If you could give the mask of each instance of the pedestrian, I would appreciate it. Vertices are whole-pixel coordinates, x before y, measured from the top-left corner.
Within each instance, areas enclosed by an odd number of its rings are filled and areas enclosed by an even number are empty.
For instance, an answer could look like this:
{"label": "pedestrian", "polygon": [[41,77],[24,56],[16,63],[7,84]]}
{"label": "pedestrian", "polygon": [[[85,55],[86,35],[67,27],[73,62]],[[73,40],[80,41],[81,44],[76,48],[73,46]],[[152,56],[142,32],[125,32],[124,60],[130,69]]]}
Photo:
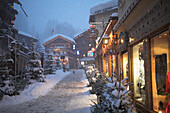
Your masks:
{"label": "pedestrian", "polygon": [[73,71],[73,75],[75,72],[76,71]]}

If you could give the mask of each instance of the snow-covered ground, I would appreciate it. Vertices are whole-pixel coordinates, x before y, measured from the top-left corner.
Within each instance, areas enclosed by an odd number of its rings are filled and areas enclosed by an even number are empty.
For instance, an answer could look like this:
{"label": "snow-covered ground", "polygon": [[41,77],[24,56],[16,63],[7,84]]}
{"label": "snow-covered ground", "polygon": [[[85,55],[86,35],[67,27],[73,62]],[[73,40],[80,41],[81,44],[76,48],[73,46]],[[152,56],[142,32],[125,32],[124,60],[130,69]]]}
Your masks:
{"label": "snow-covered ground", "polygon": [[[84,70],[75,70],[75,74],[72,73],[72,69],[71,71],[68,75],[64,75],[63,79],[61,81],[56,78],[58,82],[54,87],[50,90],[47,89],[49,88],[44,89],[43,86],[39,85],[43,90],[46,90],[44,94],[44,96],[34,97],[34,99],[26,102],[24,102],[17,104],[7,104],[3,106],[1,106],[2,102],[0,105],[0,113],[46,113],[90,113],[90,104],[94,104],[91,101],[91,100],[96,101],[97,96],[90,94],[89,90],[91,89],[88,87],[86,87],[88,83],[87,78],[86,80],[86,75],[84,74]],[[55,81],[53,77],[51,76],[48,83],[47,86],[49,86],[49,82],[53,82]],[[56,74],[59,76],[63,76],[61,71],[61,75],[60,73]],[[59,77],[60,79],[62,78],[60,77]]]}
{"label": "snow-covered ground", "polygon": [[72,72],[68,72],[68,71],[64,73],[62,70],[57,70],[55,73],[55,74],[46,75],[46,82],[41,82],[33,81],[33,84],[30,85],[25,89],[21,92],[20,91],[20,95],[14,96],[10,97],[12,96],[7,96],[7,95],[3,97],[2,101],[0,101],[0,106],[5,105],[10,105],[17,104],[32,100],[33,99],[35,99],[48,93],[56,84],[57,83],[70,74]]}

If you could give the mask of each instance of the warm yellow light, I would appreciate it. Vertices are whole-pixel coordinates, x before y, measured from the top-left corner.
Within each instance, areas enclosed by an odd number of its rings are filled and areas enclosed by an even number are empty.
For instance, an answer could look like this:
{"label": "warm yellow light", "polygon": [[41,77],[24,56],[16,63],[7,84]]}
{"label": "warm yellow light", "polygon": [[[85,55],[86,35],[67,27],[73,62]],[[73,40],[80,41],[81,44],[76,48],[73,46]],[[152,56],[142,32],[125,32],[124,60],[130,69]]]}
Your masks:
{"label": "warm yellow light", "polygon": [[133,38],[129,38],[129,42],[133,42],[135,40]]}
{"label": "warm yellow light", "polygon": [[92,44],[89,44],[89,48],[91,45]]}
{"label": "warm yellow light", "polygon": [[95,48],[91,48],[91,49],[94,53],[95,49]]}
{"label": "warm yellow light", "polygon": [[110,37],[109,37],[106,35],[105,35],[101,38],[103,38],[103,44],[106,45],[108,44]]}
{"label": "warm yellow light", "polygon": [[123,41],[125,40],[121,39],[121,43],[125,42]]}
{"label": "warm yellow light", "polygon": [[157,112],[160,113],[162,113],[162,111]]}
{"label": "warm yellow light", "polygon": [[83,57],[85,57],[85,54],[83,54]]}
{"label": "warm yellow light", "polygon": [[81,65],[84,65],[84,61],[83,62],[82,60]]}
{"label": "warm yellow light", "polygon": [[139,98],[136,100],[141,101],[142,101],[142,98]]}
{"label": "warm yellow light", "polygon": [[108,39],[104,39],[104,42],[103,42],[106,46],[108,43]]}

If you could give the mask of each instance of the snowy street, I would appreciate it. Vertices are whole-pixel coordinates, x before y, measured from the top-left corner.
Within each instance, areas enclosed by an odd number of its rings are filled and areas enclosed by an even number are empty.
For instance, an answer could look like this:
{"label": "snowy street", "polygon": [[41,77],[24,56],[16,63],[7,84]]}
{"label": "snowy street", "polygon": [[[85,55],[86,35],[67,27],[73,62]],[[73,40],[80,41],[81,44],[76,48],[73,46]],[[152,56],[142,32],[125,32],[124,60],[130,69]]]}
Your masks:
{"label": "snowy street", "polygon": [[[75,70],[75,72],[73,75],[72,71],[74,70],[71,70],[65,78],[64,78],[60,81],[56,82],[57,84],[50,90],[44,95],[37,98],[35,98],[31,100],[16,104],[15,103],[11,104],[6,104],[0,103],[0,113],[90,113],[90,104],[92,104],[91,100],[96,101],[96,96],[89,93],[89,89],[90,88],[86,87],[87,83],[87,80],[83,70]],[[59,74],[57,73],[58,76],[62,76],[63,72],[60,73],[62,74]]]}

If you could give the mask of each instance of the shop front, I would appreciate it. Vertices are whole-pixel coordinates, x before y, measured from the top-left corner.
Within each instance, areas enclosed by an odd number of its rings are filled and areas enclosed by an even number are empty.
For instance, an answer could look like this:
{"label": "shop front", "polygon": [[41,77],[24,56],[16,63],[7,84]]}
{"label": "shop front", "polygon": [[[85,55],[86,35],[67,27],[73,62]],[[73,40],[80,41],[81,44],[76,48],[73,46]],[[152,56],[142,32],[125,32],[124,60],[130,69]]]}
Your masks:
{"label": "shop front", "polygon": [[127,77],[128,77],[128,54],[127,50],[121,54],[120,58],[120,62],[121,66],[120,65],[121,69],[122,77],[121,78],[123,79]]}
{"label": "shop front", "polygon": [[[169,34],[170,28],[170,15],[169,10],[170,12],[169,4],[170,6],[170,1],[164,0],[158,0],[152,5],[147,4],[149,12],[144,10],[142,15],[137,16],[141,16],[138,20],[134,20],[130,25],[126,23],[130,20],[126,19],[123,23],[116,32],[121,34],[124,28],[128,31],[129,41],[127,55],[128,53],[128,70],[130,82],[134,85],[130,87],[133,97],[136,102],[137,109],[141,112],[148,112],[169,113],[170,109],[168,109],[168,102],[170,105],[170,80],[169,82],[170,76],[170,32]],[[125,73],[124,68],[125,70],[124,61],[126,50],[124,53],[120,52],[119,54],[120,56],[121,72]],[[138,5],[146,3],[146,1],[141,1]],[[123,43],[123,39],[119,38],[119,43]],[[133,19],[130,15],[128,19]],[[135,10],[138,11],[137,7]],[[130,14],[133,15],[133,13]]]}
{"label": "shop front", "polygon": [[[166,28],[167,30],[160,31],[159,33],[151,35],[147,37],[142,39],[141,41],[135,42],[131,45],[128,47],[130,48],[128,52],[130,53],[129,56],[130,60],[129,64],[130,68],[130,75],[131,81],[133,85],[130,90],[132,90],[134,95],[134,99],[136,100],[138,108],[142,109],[146,109],[142,111],[153,112],[166,113],[166,109],[168,109],[168,104],[170,101],[170,49],[170,37],[169,33],[170,29]],[[122,57],[123,59],[123,54]]]}
{"label": "shop front", "polygon": [[134,97],[135,99],[143,104],[145,104],[146,99],[145,88],[145,76],[144,61],[144,42],[142,39],[142,41],[134,45],[133,44],[132,51],[132,59],[131,57],[132,61],[131,59],[132,71],[131,76],[133,77],[133,81],[132,79],[134,85],[133,86]]}
{"label": "shop front", "polygon": [[158,34],[150,39],[151,55],[150,53],[151,63],[151,70],[152,82],[152,86],[153,104],[153,110],[160,112],[166,113],[165,112],[165,111],[169,101],[170,101],[170,86],[169,82],[170,76],[170,41],[169,30],[167,30],[163,32]]}
{"label": "shop front", "polygon": [[128,77],[128,47],[129,39],[127,31],[123,32],[120,32],[118,40],[118,47],[117,45],[118,49],[117,47],[118,61],[118,67],[119,73],[118,71],[119,76],[121,73],[121,80],[127,77]]}

